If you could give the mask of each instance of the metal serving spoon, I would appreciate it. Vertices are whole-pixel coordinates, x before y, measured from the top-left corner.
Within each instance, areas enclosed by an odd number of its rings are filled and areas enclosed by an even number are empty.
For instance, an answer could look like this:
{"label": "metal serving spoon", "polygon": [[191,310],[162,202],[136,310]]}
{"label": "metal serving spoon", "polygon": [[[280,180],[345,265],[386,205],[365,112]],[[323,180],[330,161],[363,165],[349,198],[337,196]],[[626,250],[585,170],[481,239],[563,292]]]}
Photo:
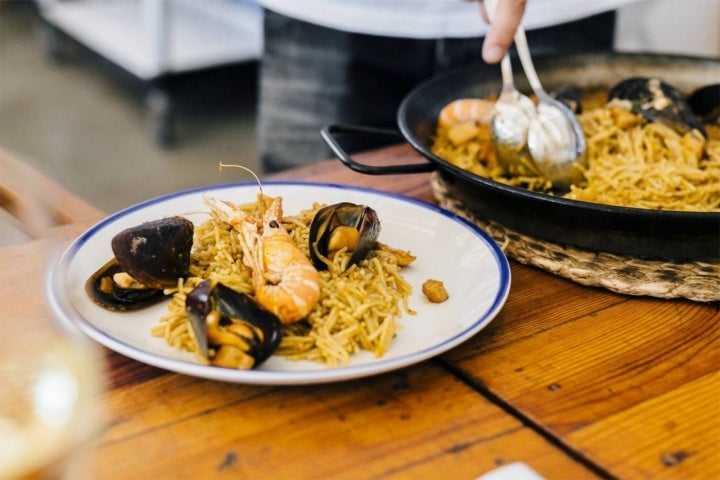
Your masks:
{"label": "metal serving spoon", "polygon": [[[510,56],[506,53],[501,62],[502,88],[501,93],[495,104],[494,110],[490,125],[492,142],[497,159],[506,174],[511,175],[537,175],[538,171],[535,167],[527,145],[528,133],[531,118],[536,115],[535,106],[530,98],[520,93],[515,86]],[[496,0],[486,0],[488,18],[493,22],[496,5]]]}
{"label": "metal serving spoon", "polygon": [[528,147],[534,163],[543,176],[551,180],[554,187],[560,190],[568,190],[570,184],[582,182],[586,145],[585,138],[577,117],[566,105],[547,94],[541,84],[531,58],[524,30],[520,25],[516,31],[514,39],[520,60],[531,87],[538,99],[537,114],[531,118],[528,133]]}
{"label": "metal serving spoon", "polygon": [[501,94],[496,102],[490,126],[494,150],[498,161],[507,175],[537,175],[538,171],[535,166],[528,145],[528,135],[532,118],[536,116],[535,106],[530,98],[520,93],[514,86],[512,69],[509,57],[506,53],[501,63],[501,68],[503,83]]}
{"label": "metal serving spoon", "polygon": [[[567,106],[549,96],[543,89],[536,72],[530,55],[524,30],[520,25],[515,34],[514,39],[523,68],[530,84],[539,102],[537,108],[529,98],[519,93],[514,85],[511,63],[507,52],[501,63],[503,86],[491,123],[491,134],[496,155],[501,166],[509,175],[539,174],[551,180],[557,190],[568,190],[570,184],[582,181],[583,177],[582,169],[577,167],[584,164],[585,156],[585,139],[577,118]],[[498,0],[485,0],[486,11],[492,23]]]}

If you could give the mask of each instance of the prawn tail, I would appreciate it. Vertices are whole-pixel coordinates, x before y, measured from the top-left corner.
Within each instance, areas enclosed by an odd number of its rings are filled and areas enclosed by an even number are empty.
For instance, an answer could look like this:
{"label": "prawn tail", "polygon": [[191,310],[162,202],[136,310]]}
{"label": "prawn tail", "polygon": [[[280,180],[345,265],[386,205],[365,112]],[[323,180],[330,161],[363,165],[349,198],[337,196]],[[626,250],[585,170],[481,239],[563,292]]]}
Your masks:
{"label": "prawn tail", "polygon": [[264,278],[258,281],[262,284],[255,284],[255,293],[259,303],[277,315],[283,323],[287,324],[295,322],[307,317],[319,300],[320,293],[318,272],[310,265],[295,265],[289,267],[285,270],[280,282],[276,284],[267,283]]}
{"label": "prawn tail", "polygon": [[265,224],[267,224],[274,220],[279,223],[281,223],[283,214],[282,201],[282,197],[275,197],[267,211],[265,213],[263,220]]}

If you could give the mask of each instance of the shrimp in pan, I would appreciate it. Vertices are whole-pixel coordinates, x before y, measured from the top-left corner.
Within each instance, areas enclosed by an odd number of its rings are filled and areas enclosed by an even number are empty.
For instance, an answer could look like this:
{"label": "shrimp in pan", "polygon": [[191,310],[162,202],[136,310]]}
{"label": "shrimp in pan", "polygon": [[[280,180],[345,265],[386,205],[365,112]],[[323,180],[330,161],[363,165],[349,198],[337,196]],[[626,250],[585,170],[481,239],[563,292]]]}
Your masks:
{"label": "shrimp in pan", "polygon": [[282,225],[282,197],[276,197],[263,217],[263,225],[259,225],[255,218],[243,211],[236,205],[230,202],[208,197],[204,200],[217,217],[229,224],[239,233],[239,240],[243,250],[243,259],[246,265],[252,269],[252,282],[256,298],[259,304],[276,314],[284,324],[293,323],[306,317],[317,303],[320,293],[319,274],[310,261],[297,246]]}
{"label": "shrimp in pan", "polygon": [[473,122],[479,124],[489,125],[493,114],[495,102],[490,100],[469,98],[464,98],[452,102],[445,106],[441,111],[438,118],[439,125],[443,127],[449,127],[460,124]]}

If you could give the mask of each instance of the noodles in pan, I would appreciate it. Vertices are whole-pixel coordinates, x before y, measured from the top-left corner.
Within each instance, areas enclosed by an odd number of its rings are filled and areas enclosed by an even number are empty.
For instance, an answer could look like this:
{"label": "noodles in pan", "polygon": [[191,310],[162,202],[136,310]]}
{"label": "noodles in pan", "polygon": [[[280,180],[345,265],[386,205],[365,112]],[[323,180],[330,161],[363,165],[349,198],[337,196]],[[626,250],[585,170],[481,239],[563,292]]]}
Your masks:
{"label": "noodles in pan", "polygon": [[[681,134],[660,122],[650,122],[607,105],[580,113],[579,118],[587,140],[587,167],[585,173],[586,182],[582,185],[573,185],[564,197],[611,205],[655,209],[710,212],[720,210],[720,129],[716,126],[707,126],[708,139],[703,138],[696,130]],[[452,129],[456,126],[438,128],[432,147],[433,153],[455,165],[474,173],[501,182],[551,194],[552,183],[538,176],[506,176],[498,165],[491,147],[489,128],[485,125],[476,125],[472,135],[464,136],[453,135]]]}
{"label": "noodles in pan", "polygon": [[[720,138],[711,138],[706,142],[696,130],[681,135],[671,128],[660,122],[639,123],[623,128],[617,125],[610,108],[600,108],[579,116],[587,139],[588,167],[585,174],[588,183],[584,186],[573,186],[567,197],[599,203],[655,209],[695,211],[720,211]],[[711,129],[712,134],[718,133]]]}

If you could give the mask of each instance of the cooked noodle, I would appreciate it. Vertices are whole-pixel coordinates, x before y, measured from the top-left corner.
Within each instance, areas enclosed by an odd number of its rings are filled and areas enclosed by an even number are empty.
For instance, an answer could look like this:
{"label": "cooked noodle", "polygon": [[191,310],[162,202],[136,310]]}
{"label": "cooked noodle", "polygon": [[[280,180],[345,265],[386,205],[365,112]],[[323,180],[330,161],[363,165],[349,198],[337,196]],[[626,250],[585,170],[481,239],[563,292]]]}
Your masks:
{"label": "cooked noodle", "polygon": [[668,126],[658,122],[640,123],[629,128],[620,128],[616,126],[610,109],[602,108],[580,115],[580,120],[587,137],[588,168],[585,173],[587,185],[583,187],[574,186],[566,197],[600,203],[654,209],[696,211],[720,211],[720,139],[712,139],[706,142],[704,153],[693,148],[697,133],[681,135]]}
{"label": "cooked noodle", "polygon": [[[398,319],[403,313],[414,314],[407,301],[412,289],[410,285],[401,275],[400,268],[393,256],[381,251],[374,251],[364,260],[345,269],[350,257],[349,253],[340,250],[333,258],[329,269],[320,273],[321,296],[316,306],[307,319],[284,327],[284,335],[277,353],[294,360],[308,359],[334,366],[347,363],[352,355],[362,350],[370,351],[377,357],[384,355],[396,333],[401,327]],[[196,227],[191,259],[190,278],[180,281],[165,314],[151,331],[153,335],[165,338],[168,344],[176,348],[196,352],[196,344],[185,310],[185,296],[204,279],[219,281],[234,289],[252,295],[251,272],[242,262],[242,250],[237,239],[237,233],[227,224],[213,217]],[[283,218],[283,224],[299,248],[309,257],[308,247],[309,221],[321,205],[315,205],[311,209]],[[242,206],[249,213],[256,214],[258,210],[256,203]]]}
{"label": "cooked noodle", "polygon": [[[720,211],[720,136],[713,126],[708,127],[709,140],[703,141],[695,131],[682,136],[662,123],[644,121],[638,117],[630,126],[619,126],[610,107],[601,107],[582,113],[579,118],[587,139],[587,168],[585,172],[586,181],[585,185],[573,185],[565,197],[604,204],[653,209],[695,211]],[[482,126],[476,138],[462,145],[455,145],[448,139],[447,131],[439,128],[432,149],[435,154],[462,168],[497,181],[548,193],[552,186],[549,181],[536,177],[505,177],[497,164],[490,143],[489,128]]]}

